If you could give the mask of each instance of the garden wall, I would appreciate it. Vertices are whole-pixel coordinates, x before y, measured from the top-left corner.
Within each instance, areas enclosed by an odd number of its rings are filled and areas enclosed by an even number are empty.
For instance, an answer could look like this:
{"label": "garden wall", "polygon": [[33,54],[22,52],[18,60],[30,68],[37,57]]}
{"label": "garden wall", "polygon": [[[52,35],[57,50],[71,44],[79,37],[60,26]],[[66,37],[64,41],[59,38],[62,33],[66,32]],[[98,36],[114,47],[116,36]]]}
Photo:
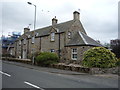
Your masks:
{"label": "garden wall", "polygon": [[[49,66],[49,67],[54,68],[65,70],[68,70],[73,71],[86,73],[91,74],[116,74],[120,75],[120,71],[119,67],[107,68],[89,68],[85,67],[75,64],[70,64],[66,65],[65,63],[57,63],[59,64],[54,64]],[[25,59],[11,58],[7,57],[6,59],[6,57],[2,57],[2,60],[6,60],[11,61],[20,62],[30,64],[32,64],[32,61],[29,59]]]}

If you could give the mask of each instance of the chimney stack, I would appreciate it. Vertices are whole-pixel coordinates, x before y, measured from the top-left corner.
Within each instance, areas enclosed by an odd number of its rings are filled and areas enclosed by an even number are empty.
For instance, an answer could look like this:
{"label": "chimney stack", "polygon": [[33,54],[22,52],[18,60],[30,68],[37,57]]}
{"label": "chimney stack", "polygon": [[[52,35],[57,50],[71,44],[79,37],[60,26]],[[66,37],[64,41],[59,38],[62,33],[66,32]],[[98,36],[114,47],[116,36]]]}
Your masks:
{"label": "chimney stack", "polygon": [[74,11],[73,14],[73,19],[75,20],[79,20],[79,15],[81,14],[77,11]]}
{"label": "chimney stack", "polygon": [[30,29],[28,28],[24,28],[24,33],[26,33],[30,31]]}
{"label": "chimney stack", "polygon": [[55,18],[52,19],[52,25],[56,25],[58,20],[56,19],[56,15]]}

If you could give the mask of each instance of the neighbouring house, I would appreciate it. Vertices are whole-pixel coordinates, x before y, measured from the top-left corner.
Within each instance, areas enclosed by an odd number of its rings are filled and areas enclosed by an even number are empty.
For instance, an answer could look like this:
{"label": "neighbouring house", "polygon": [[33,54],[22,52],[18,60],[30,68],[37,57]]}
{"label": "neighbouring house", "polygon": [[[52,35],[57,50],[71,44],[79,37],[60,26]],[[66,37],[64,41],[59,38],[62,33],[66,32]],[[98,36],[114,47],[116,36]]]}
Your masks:
{"label": "neighbouring house", "polygon": [[19,37],[14,44],[14,46],[15,54],[16,58],[21,58],[25,59],[26,58],[30,58],[30,55],[31,57],[33,53],[38,52],[50,52],[57,53],[60,59],[60,62],[73,63],[80,63],[83,57],[83,52],[93,47],[102,47],[102,45],[93,39],[88,36],[79,18],[80,17],[80,13],[76,11],[74,12],[73,13],[73,20],[68,21],[61,23],[56,23],[59,21],[55,18],[53,18],[52,21],[52,25],[43,28],[37,29],[34,31],[30,31],[30,29],[28,28],[24,28],[24,34]]}
{"label": "neighbouring house", "polygon": [[2,55],[7,55],[5,54],[10,55],[15,55],[14,52],[15,52],[14,49],[14,43],[19,36],[20,38],[21,33],[20,35],[20,32],[12,32],[12,35],[9,35],[9,37],[2,36],[1,38],[2,44]]}
{"label": "neighbouring house", "polygon": [[112,52],[114,52],[119,59],[120,57],[120,39],[116,39],[114,40],[110,40],[110,46],[112,50]]}

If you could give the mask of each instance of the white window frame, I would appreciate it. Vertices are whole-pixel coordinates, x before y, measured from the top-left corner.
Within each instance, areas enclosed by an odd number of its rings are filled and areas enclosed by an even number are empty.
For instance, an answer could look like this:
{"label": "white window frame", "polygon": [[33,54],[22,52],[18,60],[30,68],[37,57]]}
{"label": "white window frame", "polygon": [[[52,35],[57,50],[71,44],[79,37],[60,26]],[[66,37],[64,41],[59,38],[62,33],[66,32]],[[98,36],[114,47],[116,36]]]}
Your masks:
{"label": "white window frame", "polygon": [[[72,48],[71,51],[71,59],[73,60],[77,60],[77,48]],[[76,58],[73,56],[76,55]]]}
{"label": "white window frame", "polygon": [[55,33],[53,32],[51,32],[51,41],[55,41]]}
{"label": "white window frame", "polygon": [[34,44],[35,40],[35,39],[34,35],[32,38],[32,42],[30,42]]}

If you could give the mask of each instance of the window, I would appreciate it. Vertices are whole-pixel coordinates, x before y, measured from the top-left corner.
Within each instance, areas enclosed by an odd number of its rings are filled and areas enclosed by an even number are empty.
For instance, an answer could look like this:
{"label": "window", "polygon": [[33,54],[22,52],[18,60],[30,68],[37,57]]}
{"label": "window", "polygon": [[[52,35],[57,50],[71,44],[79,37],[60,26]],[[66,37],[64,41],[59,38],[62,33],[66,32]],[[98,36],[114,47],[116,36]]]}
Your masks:
{"label": "window", "polygon": [[35,39],[36,38],[32,37],[32,43],[34,43]]}
{"label": "window", "polygon": [[30,38],[30,35],[28,35],[28,38]]}
{"label": "window", "polygon": [[68,37],[70,40],[71,36],[71,32],[68,32]]}
{"label": "window", "polygon": [[19,40],[19,45],[21,45],[21,40]]}
{"label": "window", "polygon": [[36,33],[35,36],[38,36],[39,34],[40,33]]}
{"label": "window", "polygon": [[53,31],[51,34],[51,41],[55,41],[55,33]]}
{"label": "window", "polygon": [[52,52],[55,52],[55,50],[53,49],[49,50]]}
{"label": "window", "polygon": [[24,44],[26,44],[26,39],[24,39]]}
{"label": "window", "polygon": [[73,48],[72,51],[72,60],[77,60],[77,48]]}

